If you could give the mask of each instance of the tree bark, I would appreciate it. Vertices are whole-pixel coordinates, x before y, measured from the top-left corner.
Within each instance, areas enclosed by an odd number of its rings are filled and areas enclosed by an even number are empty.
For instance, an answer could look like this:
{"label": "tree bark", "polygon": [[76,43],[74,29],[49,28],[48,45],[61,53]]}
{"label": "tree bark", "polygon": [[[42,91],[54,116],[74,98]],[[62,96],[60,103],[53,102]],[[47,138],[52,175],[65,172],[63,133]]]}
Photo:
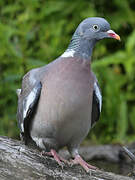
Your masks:
{"label": "tree bark", "polygon": [[63,179],[72,180],[70,179],[77,180],[83,179],[88,180],[132,180],[132,178],[122,176],[111,173],[98,170],[91,170],[91,173],[86,173],[81,167],[77,165],[71,167],[67,165],[64,165],[63,169],[55,162],[53,158],[46,156],[42,156],[40,152],[41,151],[35,150],[37,149],[32,149],[24,145],[21,141],[15,140],[5,137],[0,137],[0,180],[43,180],[56,179],[60,180]]}

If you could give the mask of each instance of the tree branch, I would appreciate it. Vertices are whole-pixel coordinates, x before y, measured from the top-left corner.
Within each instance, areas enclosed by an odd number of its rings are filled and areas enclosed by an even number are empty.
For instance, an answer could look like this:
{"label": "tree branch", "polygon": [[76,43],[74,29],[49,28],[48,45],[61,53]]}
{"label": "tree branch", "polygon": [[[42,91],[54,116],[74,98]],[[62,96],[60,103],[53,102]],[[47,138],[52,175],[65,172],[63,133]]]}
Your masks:
{"label": "tree branch", "polygon": [[34,180],[41,179],[39,180],[52,179],[67,179],[71,180],[72,179],[77,180],[82,179],[89,180],[87,179],[94,180],[132,180],[132,178],[122,176],[111,173],[98,170],[94,171],[93,169],[90,174],[87,173],[79,166],[68,167],[66,164],[62,170],[57,163],[53,160],[53,158],[45,156],[42,156],[38,150],[32,149],[22,144],[22,142],[5,137],[0,137],[0,179],[5,180]]}

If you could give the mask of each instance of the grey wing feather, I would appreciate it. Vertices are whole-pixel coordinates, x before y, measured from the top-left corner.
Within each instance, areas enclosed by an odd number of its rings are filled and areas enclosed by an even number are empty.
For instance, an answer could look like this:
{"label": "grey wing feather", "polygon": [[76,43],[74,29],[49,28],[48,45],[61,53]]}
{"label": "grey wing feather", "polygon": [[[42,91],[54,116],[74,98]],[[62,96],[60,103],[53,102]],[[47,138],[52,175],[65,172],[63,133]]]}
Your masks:
{"label": "grey wing feather", "polygon": [[102,98],[99,86],[97,82],[95,82],[94,85],[93,97],[92,110],[91,127],[92,125],[92,128],[99,119],[101,111],[102,102]]}
{"label": "grey wing feather", "polygon": [[39,99],[42,87],[42,85],[40,81],[34,78],[32,82],[30,78],[31,72],[30,72],[26,74],[23,79],[21,92],[20,93],[18,97],[18,104],[17,115],[18,125],[20,129],[21,134],[20,132],[21,137],[25,142],[25,135],[26,137],[29,133],[29,125],[33,115],[36,109],[37,104]]}
{"label": "grey wing feather", "polygon": [[21,133],[21,138],[23,138],[24,142],[26,138],[24,137],[29,136],[29,126],[31,122],[30,122],[33,116],[36,109],[37,104],[40,96],[42,86],[41,82],[38,82],[34,87],[27,97],[24,98],[22,102],[18,107],[17,118],[18,116],[18,122]]}
{"label": "grey wing feather", "polygon": [[38,82],[33,88],[31,92],[29,94],[23,101],[23,117],[24,121],[26,119],[33,114],[34,108],[37,103],[40,96],[40,94],[42,86],[41,82]]}

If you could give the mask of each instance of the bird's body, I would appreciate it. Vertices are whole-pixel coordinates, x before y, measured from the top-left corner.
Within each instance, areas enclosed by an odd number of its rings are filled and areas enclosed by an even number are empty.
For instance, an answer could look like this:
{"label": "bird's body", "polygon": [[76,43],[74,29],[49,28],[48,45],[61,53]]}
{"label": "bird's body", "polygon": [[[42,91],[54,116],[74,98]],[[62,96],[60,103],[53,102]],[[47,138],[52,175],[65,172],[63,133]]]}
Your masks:
{"label": "bird's body", "polygon": [[[41,91],[40,99],[41,99],[39,103],[37,108],[37,112],[34,117],[32,123],[30,133],[33,139],[43,138],[47,138],[47,141],[51,141],[48,143],[53,145],[53,141],[56,147],[50,147],[56,149],[65,146],[72,147],[80,144],[82,140],[88,133],[91,126],[91,111],[92,111],[91,107],[92,101],[91,97],[93,93],[90,89],[91,87],[93,90],[94,80],[90,82],[90,77],[93,76],[89,66],[90,66],[89,62],[82,59],[76,60],[72,58],[68,59],[67,58],[63,58],[55,61],[49,68],[49,72],[44,73],[41,82],[43,87]],[[43,96],[47,95],[46,96],[45,102]]]}
{"label": "bird's body", "polygon": [[[26,142],[27,136],[28,134],[35,143],[43,150],[47,151],[51,151],[53,149],[57,151],[62,147],[67,146],[68,150],[78,163],[82,165],[86,170],[92,167],[81,159],[78,152],[78,148],[80,144],[86,136],[93,125],[99,118],[101,110],[102,98],[98,85],[97,80],[91,69],[91,55],[93,47],[98,39],[102,39],[100,34],[95,36],[96,29],[90,31],[93,33],[93,37],[87,30],[85,33],[83,28],[93,28],[93,18],[88,18],[88,20],[86,19],[84,23],[80,24],[73,37],[69,47],[65,53],[57,59],[51,63],[46,66],[32,70],[25,75],[23,79],[21,93],[17,96],[19,96],[18,105],[18,113],[17,113],[21,135],[22,133]],[[96,22],[100,20],[104,22],[100,24],[107,24],[101,27],[103,39],[109,35],[102,32],[109,30],[110,26],[104,19],[100,18],[95,18]],[[92,22],[89,24],[85,23],[88,21]]]}

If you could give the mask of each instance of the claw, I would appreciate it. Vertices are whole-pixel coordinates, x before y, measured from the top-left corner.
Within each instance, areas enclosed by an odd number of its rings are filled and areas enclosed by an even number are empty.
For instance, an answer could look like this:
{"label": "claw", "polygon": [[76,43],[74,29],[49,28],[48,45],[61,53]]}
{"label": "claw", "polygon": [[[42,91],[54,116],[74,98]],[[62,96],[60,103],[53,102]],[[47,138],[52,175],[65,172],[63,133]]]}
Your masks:
{"label": "claw", "polygon": [[52,156],[51,152],[42,151],[41,154],[41,156],[45,156],[44,155],[48,156]]}
{"label": "claw", "polygon": [[50,151],[55,160],[62,168],[63,170],[63,165],[61,161],[61,158],[54,149],[50,149],[52,150]]}
{"label": "claw", "polygon": [[80,164],[83,168],[83,170],[84,168],[86,172],[90,172],[91,169],[95,170],[98,169],[98,168],[89,164],[82,159],[80,155],[76,155],[74,160],[72,160],[73,164]]}
{"label": "claw", "polygon": [[80,155],[76,155],[75,157],[76,158],[70,161],[70,162],[62,157],[53,149],[51,149],[50,152],[47,152],[43,151],[42,150],[41,155],[45,155],[54,157],[55,161],[62,167],[63,170],[63,165],[62,161],[63,162],[71,166],[71,167],[75,164],[80,164],[86,172],[90,172],[91,173],[90,169],[91,171],[91,169],[95,170],[98,169],[98,168],[89,164],[82,159]]}
{"label": "claw", "polygon": [[54,149],[51,149],[50,152],[47,152],[43,151],[42,150],[41,155],[45,155],[54,157],[55,161],[62,167],[63,170],[63,163],[61,162],[67,163],[65,164],[69,164],[69,162],[58,154]]}

